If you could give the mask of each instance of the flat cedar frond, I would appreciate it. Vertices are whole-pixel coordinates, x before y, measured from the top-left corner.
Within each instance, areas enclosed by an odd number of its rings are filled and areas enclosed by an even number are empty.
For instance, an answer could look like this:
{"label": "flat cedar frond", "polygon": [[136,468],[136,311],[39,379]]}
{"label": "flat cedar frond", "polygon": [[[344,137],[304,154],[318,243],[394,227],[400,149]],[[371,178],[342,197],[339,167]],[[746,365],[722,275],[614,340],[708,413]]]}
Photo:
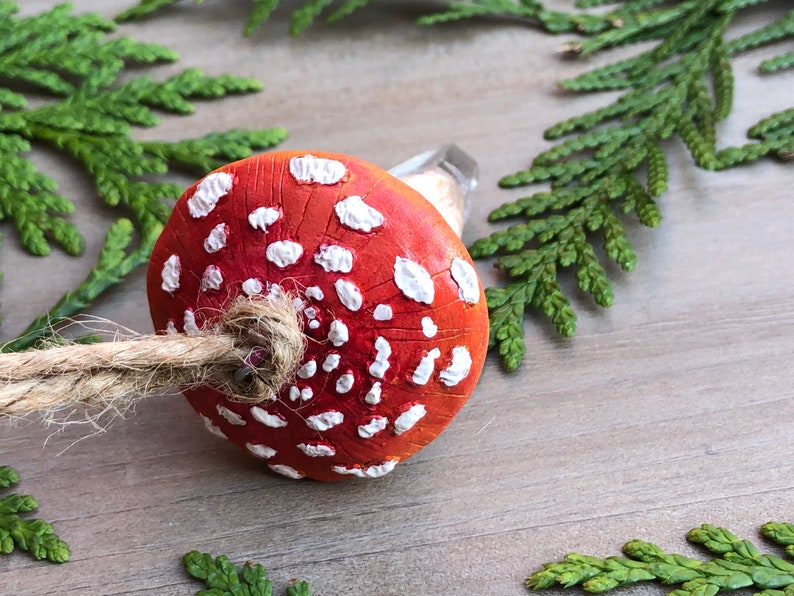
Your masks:
{"label": "flat cedar frond", "polygon": [[[69,548],[54,532],[52,525],[39,519],[23,518],[20,514],[30,513],[38,507],[37,501],[32,496],[16,494],[11,494],[0,497],[0,554],[10,554],[16,549],[27,551],[37,560],[47,560],[58,563],[62,563],[68,561],[71,555]],[[19,474],[9,466],[0,466],[0,488],[9,488],[19,483]]]}
{"label": "flat cedar frond", "polygon": [[[270,596],[274,593],[272,583],[268,578],[265,570],[262,565],[249,561],[243,564],[239,569],[224,555],[213,558],[210,554],[192,551],[184,555],[183,560],[186,571],[191,577],[203,581],[209,589],[197,592],[197,596],[207,595],[220,596]],[[310,591],[308,583],[304,581],[294,581],[286,589],[286,596],[310,596]]]}
{"label": "flat cedar frond", "polygon": [[[681,139],[700,168],[719,170],[771,156],[790,160],[794,154],[794,120],[790,109],[766,118],[749,130],[752,141],[741,147],[718,148],[717,123],[729,116],[733,103],[734,81],[730,58],[736,53],[775,43],[794,35],[794,11],[783,13],[777,21],[726,42],[731,24],[739,9],[765,1],[691,0],[676,1],[634,0],[607,2],[592,0],[579,2],[579,7],[614,6],[610,11],[599,15],[604,27],[589,24],[595,33],[564,47],[570,54],[583,55],[640,41],[659,40],[650,50],[559,83],[562,88],[575,92],[623,90],[622,96],[602,108],[558,123],[546,130],[546,137],[557,143],[534,158],[531,167],[504,177],[499,184],[508,188],[544,183],[551,187],[493,210],[490,221],[519,218],[519,222],[475,242],[470,249],[474,258],[492,258],[507,277],[505,287],[486,290],[491,316],[491,345],[497,348],[508,370],[518,367],[524,355],[522,327],[526,308],[542,311],[564,337],[574,334],[577,322],[569,298],[563,294],[558,278],[566,269],[574,269],[577,286],[605,307],[615,299],[594,245],[600,242],[604,254],[627,272],[635,267],[636,259],[625,224],[625,216],[632,213],[643,226],[654,227],[662,221],[656,201],[667,189],[668,167],[662,144],[673,135]],[[455,3],[437,19],[461,16],[467,10],[483,14],[511,14],[531,8],[537,21],[548,17],[539,3],[508,0],[471,0]],[[785,54],[762,64],[760,69],[769,71],[794,65],[794,56]]]}
{"label": "flat cedar frond", "polygon": [[[574,553],[567,555],[563,561],[543,565],[543,569],[532,574],[526,579],[526,586],[531,589],[581,586],[585,592],[600,593],[641,582],[655,581],[665,585],[681,585],[668,596],[714,596],[721,592],[749,588],[766,596],[783,596],[791,593],[794,588],[794,562],[773,555],[761,554],[751,542],[740,539],[726,529],[709,525],[703,525],[687,533],[687,540],[702,547],[715,557],[710,560],[703,561],[676,554],[668,554],[654,544],[638,540],[631,541],[623,547],[624,557],[608,557],[603,559]],[[772,542],[785,547],[788,555],[794,554],[794,524],[770,522],[761,527],[761,534]]]}
{"label": "flat cedar frond", "polygon": [[[181,186],[156,179],[176,167],[201,175],[228,161],[241,158],[279,143],[287,134],[282,128],[253,131],[234,130],[176,142],[141,142],[131,139],[132,128],[157,126],[160,113],[187,114],[196,110],[193,101],[261,90],[259,81],[226,75],[211,77],[196,69],[188,69],[162,82],[142,75],[118,84],[117,77],[127,65],[176,60],[174,52],[157,44],[144,44],[125,38],[107,39],[115,24],[96,15],[73,15],[65,5],[33,17],[17,18],[13,2],[0,2],[0,79],[15,87],[0,87],[0,218],[14,221],[24,247],[34,255],[47,255],[54,243],[73,255],[83,251],[83,238],[65,216],[75,209],[73,203],[57,193],[56,182],[34,168],[27,154],[38,144],[47,145],[68,155],[92,176],[100,197],[107,205],[123,209],[124,218],[110,228],[99,262],[75,291],[67,293],[49,312],[35,321],[22,336],[0,349],[23,349],[46,337],[53,323],[79,312],[106,289],[120,282],[134,267],[146,262],[153,243],[171,210],[164,200],[179,198]],[[50,102],[28,109],[26,95],[31,89],[52,96]],[[141,242],[133,246],[134,231]]]}

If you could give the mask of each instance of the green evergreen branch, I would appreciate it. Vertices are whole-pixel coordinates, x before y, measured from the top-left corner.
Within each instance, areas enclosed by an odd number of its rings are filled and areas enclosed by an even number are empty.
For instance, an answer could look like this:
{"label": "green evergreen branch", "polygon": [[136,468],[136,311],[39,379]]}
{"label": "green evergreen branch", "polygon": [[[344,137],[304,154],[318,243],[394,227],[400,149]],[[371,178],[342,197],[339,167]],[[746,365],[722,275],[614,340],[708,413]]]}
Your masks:
{"label": "green evergreen branch", "polygon": [[[564,89],[579,92],[622,90],[620,98],[592,112],[569,118],[546,129],[546,138],[557,142],[534,158],[531,167],[502,178],[499,185],[510,188],[544,183],[551,187],[497,208],[488,216],[491,221],[518,218],[523,220],[473,243],[470,250],[474,258],[493,258],[506,277],[505,288],[489,288],[486,293],[491,313],[491,345],[497,348],[507,369],[517,368],[524,355],[522,324],[527,309],[544,313],[564,337],[575,333],[576,319],[569,297],[563,294],[558,276],[572,268],[579,290],[591,294],[598,305],[609,306],[615,299],[595,243],[600,243],[603,254],[626,271],[633,270],[637,260],[623,219],[632,213],[643,226],[656,227],[662,220],[656,200],[666,192],[669,173],[663,146],[672,137],[678,137],[688,149],[697,167],[717,171],[770,156],[786,159],[794,158],[794,120],[789,109],[761,121],[748,132],[753,141],[739,147],[718,148],[718,123],[729,116],[733,102],[734,79],[731,64],[731,55],[780,41],[794,32],[794,10],[784,14],[776,21],[729,42],[725,40],[736,13],[750,4],[731,0],[687,0],[681,1],[627,0],[612,2],[588,0],[579,3],[579,7],[617,6],[601,16],[603,27],[589,24],[594,34],[566,46],[567,51],[583,55],[645,40],[658,40],[650,50],[587,72],[559,84]],[[486,14],[506,15],[528,4],[511,0],[471,0],[457,3],[443,15],[460,16],[464,7]],[[775,64],[764,64],[767,69],[789,66],[786,53]]]}
{"label": "green evergreen branch", "polygon": [[[71,554],[67,545],[54,532],[52,525],[40,519],[32,519],[24,518],[20,515],[34,511],[38,506],[37,502],[32,496],[16,494],[11,494],[0,497],[0,554],[10,554],[16,549],[29,552],[37,560],[47,560],[57,563],[62,563],[68,561]],[[9,466],[0,466],[0,488],[9,488],[19,483],[19,474]]]}
{"label": "green evergreen branch", "polygon": [[[188,114],[195,110],[194,100],[218,98],[261,90],[261,83],[249,78],[226,75],[211,77],[196,69],[187,69],[162,82],[142,75],[119,84],[118,77],[127,66],[177,60],[176,54],[168,48],[123,38],[109,39],[105,37],[116,25],[94,14],[74,15],[66,4],[36,16],[18,18],[14,2],[0,2],[0,78],[10,84],[25,83],[19,90],[0,86],[0,217],[14,222],[23,246],[34,255],[48,255],[54,243],[73,255],[81,254],[85,241],[67,217],[75,205],[57,192],[56,181],[36,170],[27,155],[38,144],[48,145],[69,156],[92,176],[100,197],[110,207],[123,209],[123,218],[110,227],[98,263],[74,290],[66,293],[49,312],[37,318],[19,338],[0,347],[2,351],[22,349],[36,345],[41,340],[53,341],[53,325],[78,313],[109,288],[121,282],[136,267],[147,262],[149,252],[171,210],[165,200],[174,200],[183,192],[180,185],[156,179],[177,167],[198,176],[227,162],[280,143],[287,135],[283,128],[250,131],[233,130],[175,142],[141,142],[131,139],[132,128],[157,126],[159,113]],[[28,109],[25,95],[29,88],[55,97],[47,103]]]}
{"label": "green evergreen branch", "polygon": [[[767,596],[788,596],[794,589],[794,564],[774,555],[760,554],[753,544],[745,540],[741,540],[726,529],[704,524],[686,534],[689,541],[703,547],[716,558],[703,561],[676,554],[668,554],[656,545],[639,540],[633,540],[623,547],[624,557],[608,557],[603,559],[572,553],[560,562],[548,563],[527,578],[526,586],[532,590],[560,586],[567,588],[580,585],[585,592],[600,593],[641,582],[656,581],[664,585],[681,585],[670,592],[669,596],[714,596],[719,593],[744,588],[751,588]],[[794,554],[794,525],[774,522],[770,522],[761,527],[761,534],[769,540],[785,547],[789,555]]]}
{"label": "green evergreen branch", "polygon": [[[192,551],[183,556],[183,561],[187,572],[190,576],[203,582],[207,585],[208,589],[199,591],[196,596],[272,596],[273,590],[272,582],[268,579],[264,566],[248,561],[238,569],[224,554],[215,558],[208,554]],[[310,591],[308,583],[304,581],[294,581],[286,590],[286,596],[310,596]]]}

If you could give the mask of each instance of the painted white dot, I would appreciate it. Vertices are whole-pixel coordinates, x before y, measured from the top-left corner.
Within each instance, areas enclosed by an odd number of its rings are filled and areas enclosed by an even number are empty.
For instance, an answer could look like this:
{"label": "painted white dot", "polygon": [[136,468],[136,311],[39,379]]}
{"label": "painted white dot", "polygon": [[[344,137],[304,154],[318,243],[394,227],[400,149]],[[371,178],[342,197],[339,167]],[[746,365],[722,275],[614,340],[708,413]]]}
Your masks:
{"label": "painted white dot", "polygon": [[307,183],[317,183],[325,185],[331,185],[335,184],[343,179],[347,173],[345,166],[339,161],[323,158],[319,158],[307,153],[307,155],[291,158],[289,164],[289,170],[294,179],[298,182]]}
{"label": "painted white dot", "polygon": [[209,432],[216,436],[226,439],[228,438],[218,426],[213,423],[211,419],[203,415],[202,414],[202,418],[206,428]]}
{"label": "painted white dot", "polygon": [[328,338],[336,348],[337,347],[341,346],[349,340],[349,331],[347,325],[341,321],[337,320],[333,320],[329,328]]}
{"label": "painted white dot", "polygon": [[255,229],[259,229],[265,232],[267,231],[267,227],[276,222],[280,216],[280,212],[274,208],[268,207],[258,207],[251,212],[248,216],[248,221],[251,227]]}
{"label": "painted white dot", "polygon": [[291,303],[293,308],[295,311],[299,311],[303,308],[304,304],[302,299],[298,297],[294,297],[296,298],[293,298]]}
{"label": "painted white dot", "polygon": [[225,223],[220,223],[214,227],[204,241],[204,248],[206,252],[211,254],[217,252],[226,246],[227,242],[227,227]]}
{"label": "painted white dot", "polygon": [[339,365],[341,358],[340,354],[333,353],[329,353],[326,357],[323,363],[322,368],[325,372],[329,373],[336,369]]}
{"label": "painted white dot", "polygon": [[423,334],[429,338],[435,337],[438,331],[438,326],[434,322],[430,316],[424,316],[421,321]]}
{"label": "painted white dot", "polygon": [[161,275],[162,281],[161,288],[168,293],[172,293],[178,289],[180,285],[181,264],[179,256],[173,253],[164,263]]}
{"label": "painted white dot", "polygon": [[317,312],[316,308],[312,307],[308,307],[304,309],[304,311],[305,316],[309,319],[314,319],[316,318],[318,313]]}
{"label": "painted white dot", "polygon": [[166,327],[165,332],[167,335],[171,335],[178,334],[178,331],[173,320],[169,320]]}
{"label": "painted white dot", "polygon": [[301,395],[300,388],[294,385],[290,387],[288,395],[289,395],[290,400],[294,402],[300,399]]}
{"label": "painted white dot", "polygon": [[302,401],[306,401],[310,400],[313,396],[313,391],[311,387],[304,387],[302,388],[301,389],[300,396]]}
{"label": "painted white dot", "polygon": [[353,255],[351,251],[343,247],[336,245],[322,245],[319,250],[314,256],[314,261],[322,267],[327,272],[338,272],[347,273],[352,270],[353,259]]}
{"label": "painted white dot", "polygon": [[303,453],[310,457],[332,457],[336,454],[336,450],[332,445],[325,443],[299,443],[297,446]]}
{"label": "painted white dot", "polygon": [[335,289],[341,303],[347,308],[352,311],[358,311],[361,307],[363,302],[363,298],[361,293],[357,286],[351,282],[340,279],[338,279],[334,284]]}
{"label": "painted white dot", "polygon": [[287,240],[273,242],[267,246],[266,253],[267,260],[273,263],[280,268],[284,268],[294,264],[299,260],[303,252],[303,247],[299,244],[295,242]]}
{"label": "painted white dot", "polygon": [[306,288],[305,292],[305,296],[318,301],[323,300],[324,294],[322,290],[317,286],[311,286]]}
{"label": "painted white dot", "polygon": [[308,325],[310,329],[315,329],[319,328],[321,324],[320,323],[318,320],[312,320],[310,321],[309,321]]}
{"label": "painted white dot", "polygon": [[440,355],[440,351],[438,348],[434,348],[423,357],[413,373],[412,378],[413,382],[419,385],[425,385],[428,381],[434,370],[435,361]]}
{"label": "painted white dot", "polygon": [[384,218],[382,214],[372,207],[368,205],[363,201],[362,197],[354,195],[346,198],[335,204],[335,211],[341,223],[345,226],[354,230],[365,232],[369,232],[383,224]]}
{"label": "painted white dot", "polygon": [[349,392],[354,386],[355,378],[353,374],[349,373],[345,373],[340,376],[337,380],[335,387],[335,391],[340,394],[344,394]]}
{"label": "painted white dot", "polygon": [[472,265],[467,261],[459,257],[455,257],[452,262],[450,269],[451,276],[459,288],[458,294],[462,301],[473,304],[478,302],[480,298],[480,292],[479,279],[476,271]]}
{"label": "painted white dot", "polygon": [[348,475],[352,475],[361,478],[378,478],[392,471],[398,462],[397,460],[388,460],[380,464],[370,466],[366,468],[339,466],[334,466],[333,471],[339,474]]}
{"label": "painted white dot", "polygon": [[188,211],[193,218],[199,218],[206,217],[215,207],[220,199],[224,196],[228,194],[232,187],[233,179],[231,175],[225,172],[214,172],[205,177],[198,185],[194,194],[187,200]]}
{"label": "painted white dot", "polygon": [[448,368],[441,371],[440,378],[443,383],[448,386],[454,386],[467,377],[471,369],[472,361],[469,351],[465,346],[458,346],[453,348],[452,353],[452,361]]}
{"label": "painted white dot", "polygon": [[360,436],[365,439],[369,439],[386,428],[388,424],[388,419],[382,416],[374,416],[367,424],[358,426],[357,430],[359,435]]}
{"label": "painted white dot", "polygon": [[281,428],[287,426],[287,421],[278,414],[273,414],[258,406],[252,406],[250,411],[253,418],[266,426],[272,428]]}
{"label": "painted white dot", "polygon": [[299,368],[297,372],[297,376],[303,379],[307,379],[313,377],[317,370],[317,362],[312,359],[306,362]]}
{"label": "painted white dot", "polygon": [[246,425],[246,420],[242,416],[226,407],[219,404],[216,407],[218,413],[228,422],[233,425],[240,426]]}
{"label": "painted white dot", "polygon": [[183,321],[183,328],[186,334],[190,336],[194,336],[201,335],[201,331],[196,322],[194,313],[191,309],[184,310]]}
{"label": "painted white dot", "polygon": [[373,376],[377,378],[383,379],[386,372],[390,366],[388,359],[392,352],[389,342],[384,338],[380,336],[376,339],[374,346],[376,351],[376,356],[374,361],[369,368],[369,373]]}
{"label": "painted white dot", "polygon": [[276,455],[277,451],[271,447],[261,444],[256,444],[248,442],[245,445],[246,449],[251,453],[256,456],[264,459],[268,459]]}
{"label": "painted white dot", "polygon": [[418,263],[402,257],[397,257],[394,266],[394,279],[397,286],[405,296],[420,303],[429,304],[433,302],[435,289],[432,278],[426,269]]}
{"label": "painted white dot", "polygon": [[325,431],[338,425],[344,421],[344,413],[332,410],[311,416],[305,419],[307,426],[312,429],[319,431]]}
{"label": "painted white dot", "polygon": [[402,434],[410,429],[421,419],[426,415],[427,411],[425,406],[421,404],[415,404],[409,408],[409,409],[398,416],[394,423],[394,432],[398,435]]}
{"label": "painted white dot", "polygon": [[375,308],[373,314],[373,319],[380,321],[386,321],[391,320],[393,316],[393,312],[391,306],[384,304],[378,304]]}
{"label": "painted white dot", "polygon": [[214,265],[209,265],[205,270],[202,276],[201,283],[201,290],[205,292],[209,290],[219,290],[223,281],[221,270]]}
{"label": "painted white dot", "polygon": [[368,392],[365,397],[365,402],[371,405],[377,405],[381,400],[382,390],[380,382],[374,382],[371,388]]}
{"label": "painted white dot", "polygon": [[299,479],[304,478],[305,474],[285,464],[269,464],[268,466],[272,471],[289,478],[294,479]]}
{"label": "painted white dot", "polygon": [[254,278],[249,278],[242,283],[242,290],[248,297],[261,294],[263,290],[263,285],[258,279]]}

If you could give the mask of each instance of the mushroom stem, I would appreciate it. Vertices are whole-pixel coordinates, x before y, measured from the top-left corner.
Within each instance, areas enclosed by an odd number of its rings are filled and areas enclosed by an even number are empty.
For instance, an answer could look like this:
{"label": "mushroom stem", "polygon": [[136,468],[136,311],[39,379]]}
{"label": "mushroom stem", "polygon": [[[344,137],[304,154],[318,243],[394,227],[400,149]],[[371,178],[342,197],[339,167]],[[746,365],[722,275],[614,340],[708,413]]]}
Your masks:
{"label": "mushroom stem", "polygon": [[461,237],[468,212],[468,202],[469,194],[476,186],[478,168],[474,159],[454,144],[449,144],[413,157],[392,168],[389,172],[424,196],[439,212],[457,235]]}
{"label": "mushroom stem", "polygon": [[137,400],[157,393],[164,388],[176,385],[184,387],[208,385],[221,391],[234,400],[256,403],[272,400],[275,392],[292,377],[303,356],[304,339],[300,322],[288,297],[238,300],[228,309],[215,329],[198,335],[147,335],[128,340],[85,345],[70,345],[48,349],[6,354],[0,360],[0,416],[22,416],[34,411],[52,412],[80,406],[100,411],[124,412]]}

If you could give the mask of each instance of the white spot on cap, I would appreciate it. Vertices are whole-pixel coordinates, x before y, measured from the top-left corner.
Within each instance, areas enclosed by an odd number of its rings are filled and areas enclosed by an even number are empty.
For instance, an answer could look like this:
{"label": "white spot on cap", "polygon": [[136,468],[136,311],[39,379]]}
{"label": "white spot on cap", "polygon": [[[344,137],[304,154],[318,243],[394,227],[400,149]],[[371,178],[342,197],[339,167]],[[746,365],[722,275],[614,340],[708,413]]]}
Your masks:
{"label": "white spot on cap", "polygon": [[220,223],[213,228],[207,237],[204,242],[204,248],[207,253],[216,253],[227,245],[227,227],[225,223]]}
{"label": "white spot on cap", "polygon": [[305,475],[301,472],[285,464],[269,464],[268,467],[273,471],[279,474],[292,479],[302,479]]}
{"label": "white spot on cap", "polygon": [[183,327],[186,334],[190,336],[196,336],[201,334],[201,331],[198,326],[196,322],[194,313],[191,309],[184,310],[183,321]]}
{"label": "white spot on cap", "polygon": [[249,278],[242,283],[242,289],[244,293],[248,296],[258,295],[262,293],[263,289],[263,285],[258,279],[254,278]]}
{"label": "white spot on cap", "polygon": [[378,304],[375,308],[373,314],[373,319],[380,321],[386,321],[391,320],[393,316],[393,312],[391,306],[384,304]]}
{"label": "white spot on cap", "polygon": [[181,264],[179,256],[173,253],[164,263],[161,276],[162,280],[161,288],[168,293],[172,293],[178,289],[180,285]]}
{"label": "white spot on cap", "polygon": [[397,286],[405,296],[420,303],[431,304],[434,298],[434,287],[432,278],[425,268],[415,262],[405,258],[397,257],[394,266],[394,279]]}
{"label": "white spot on cap", "polygon": [[270,207],[258,207],[248,215],[248,221],[252,228],[261,230],[266,232],[268,227],[274,223],[279,219],[280,215],[279,211]]}
{"label": "white spot on cap", "polygon": [[357,311],[362,307],[363,299],[360,291],[354,283],[339,279],[335,282],[334,286],[341,303],[347,308],[352,311]]}
{"label": "white spot on cap", "polygon": [[267,459],[276,455],[277,451],[272,448],[262,444],[255,444],[247,442],[245,445],[246,449],[251,453],[256,456],[265,459]]}
{"label": "white spot on cap", "polygon": [[427,412],[425,406],[421,404],[415,404],[397,418],[394,423],[394,430],[395,434],[400,435],[413,427],[419,420],[425,416]]}
{"label": "white spot on cap", "polygon": [[240,426],[246,425],[246,420],[242,418],[239,414],[219,404],[216,407],[218,413],[228,422],[233,425]]}
{"label": "white spot on cap", "polygon": [[211,419],[203,415],[202,416],[203,421],[207,430],[214,435],[225,439],[229,438],[221,431],[219,427],[214,424]]}
{"label": "white spot on cap", "polygon": [[223,281],[223,277],[220,270],[214,265],[209,265],[205,270],[202,276],[201,283],[201,290],[205,292],[209,290],[219,290]]}
{"label": "white spot on cap", "polygon": [[305,295],[307,298],[311,298],[318,301],[323,300],[324,294],[322,290],[317,286],[311,286],[306,288]]}
{"label": "white spot on cap", "polygon": [[309,320],[308,327],[311,329],[316,329],[320,327],[320,322],[317,320],[311,320],[310,322]]}
{"label": "white spot on cap", "polygon": [[319,431],[325,431],[344,422],[344,414],[340,412],[331,410],[306,418],[306,423],[309,428]]}
{"label": "white spot on cap", "polygon": [[382,391],[380,382],[374,382],[371,388],[368,392],[365,397],[365,402],[371,405],[375,405],[380,403]]}
{"label": "white spot on cap", "polygon": [[198,185],[195,192],[192,197],[188,199],[187,204],[190,215],[194,218],[199,218],[206,217],[215,207],[220,198],[226,195],[231,190],[233,182],[232,176],[225,172],[214,172],[205,177]]}
{"label": "white spot on cap", "polygon": [[317,315],[317,310],[313,307],[308,307],[304,309],[304,311],[305,316],[309,319],[315,319]]}
{"label": "white spot on cap", "polygon": [[383,224],[384,218],[382,214],[372,207],[366,204],[360,196],[355,195],[346,198],[335,204],[335,211],[341,223],[345,226],[352,229],[364,232],[369,232]]}
{"label": "white spot on cap", "polygon": [[391,347],[387,340],[383,337],[379,336],[376,340],[374,345],[376,352],[376,356],[374,361],[369,368],[369,373],[373,376],[377,378],[383,379],[386,371],[390,366],[388,359],[392,352]]}
{"label": "white spot on cap", "polygon": [[322,267],[327,272],[340,272],[347,273],[352,270],[353,256],[352,251],[337,245],[322,245],[319,250],[314,256],[314,261]]}
{"label": "white spot on cap", "polygon": [[430,316],[424,316],[421,321],[423,334],[427,337],[430,338],[434,337],[438,331],[438,326],[434,322]]}
{"label": "white spot on cap", "polygon": [[312,377],[316,373],[317,367],[317,362],[313,359],[306,362],[299,368],[297,372],[297,376],[303,379],[307,379]]}
{"label": "white spot on cap", "polygon": [[398,462],[395,460],[388,460],[380,464],[370,466],[366,468],[357,467],[335,466],[333,467],[333,471],[339,474],[352,475],[361,478],[378,478],[392,471]]}
{"label": "white spot on cap", "polygon": [[308,401],[313,395],[313,391],[309,387],[304,388],[300,388],[296,386],[291,386],[289,392],[289,397],[292,402],[299,400],[304,401]]}
{"label": "white spot on cap", "polygon": [[282,268],[295,264],[301,256],[303,252],[303,247],[299,244],[292,241],[285,240],[274,242],[267,246],[266,255],[267,260]]}
{"label": "white spot on cap", "polygon": [[273,299],[280,299],[283,295],[283,290],[279,284],[275,283],[267,282],[267,286],[268,298]]}
{"label": "white spot on cap", "polygon": [[336,450],[333,446],[326,443],[299,443],[297,446],[303,453],[310,457],[331,457],[336,454]]}
{"label": "white spot on cap", "polygon": [[330,325],[328,336],[329,339],[335,347],[339,347],[349,340],[349,331],[347,326],[342,321],[334,320]]}
{"label": "white spot on cap", "polygon": [[309,183],[317,183],[325,185],[332,185],[342,180],[345,176],[347,172],[345,165],[338,161],[324,158],[319,158],[307,153],[307,155],[291,158],[289,164],[289,170],[294,179],[298,182]]}
{"label": "white spot on cap", "polygon": [[434,348],[424,356],[423,356],[419,364],[413,373],[412,378],[413,382],[419,385],[425,385],[428,381],[434,370],[434,362],[440,355],[440,351],[438,348]]}
{"label": "white spot on cap", "polygon": [[337,368],[340,362],[341,356],[335,353],[329,353],[326,357],[322,366],[323,370],[328,373],[331,372]]}
{"label": "white spot on cap", "polygon": [[272,428],[281,428],[287,426],[288,422],[279,415],[271,413],[258,406],[252,406],[250,410],[252,417],[266,426]]}
{"label": "white spot on cap", "polygon": [[175,324],[173,320],[169,320],[166,327],[165,332],[168,335],[173,335],[178,333]]}
{"label": "white spot on cap", "polygon": [[358,426],[358,433],[362,438],[367,439],[371,438],[376,434],[384,430],[388,424],[388,419],[382,416],[375,416],[365,425]]}
{"label": "white spot on cap", "polygon": [[458,294],[461,300],[473,304],[478,302],[480,298],[480,290],[479,281],[475,268],[468,262],[460,257],[455,257],[452,262],[450,269],[451,276],[459,288]]}
{"label": "white spot on cap", "polygon": [[340,394],[344,394],[349,392],[352,388],[356,379],[352,373],[345,373],[340,376],[337,381],[335,387],[336,392]]}
{"label": "white spot on cap", "polygon": [[444,369],[440,374],[441,381],[448,386],[454,386],[467,377],[471,369],[472,361],[469,351],[465,346],[458,346],[453,348],[452,353],[452,361],[448,368]]}

